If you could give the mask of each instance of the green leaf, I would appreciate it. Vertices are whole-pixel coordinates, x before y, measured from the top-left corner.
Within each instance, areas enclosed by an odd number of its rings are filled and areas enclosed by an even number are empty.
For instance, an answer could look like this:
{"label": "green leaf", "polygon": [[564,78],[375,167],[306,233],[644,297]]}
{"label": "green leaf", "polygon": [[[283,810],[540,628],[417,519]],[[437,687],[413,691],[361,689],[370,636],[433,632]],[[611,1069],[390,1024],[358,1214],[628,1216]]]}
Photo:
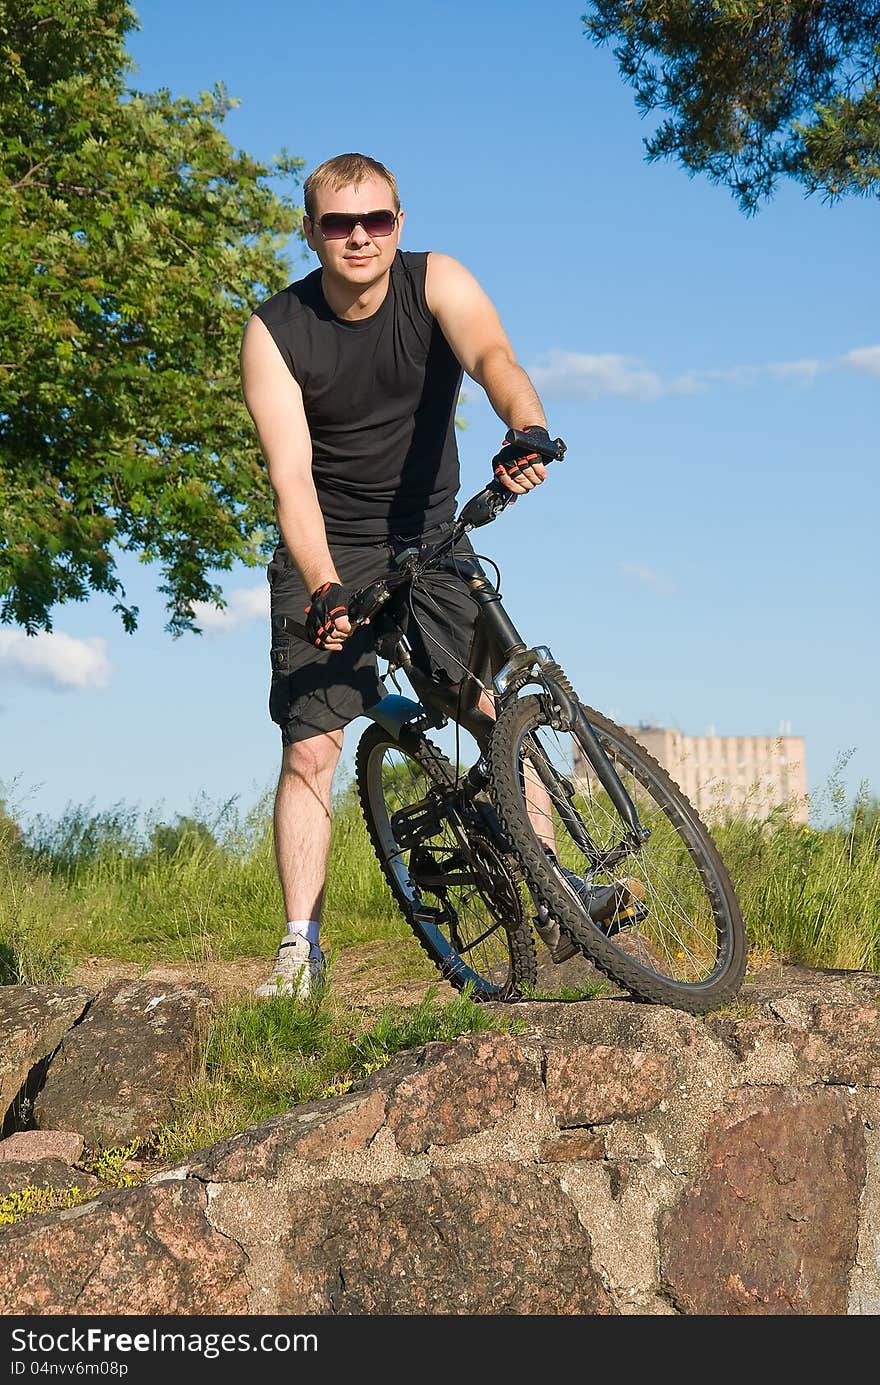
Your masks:
{"label": "green leaf", "polygon": [[664,115],[644,142],[648,159],[675,158],[689,174],[706,173],[712,181],[728,185],[745,213],[754,213],[762,200],[770,197],[780,177],[789,177],[832,202],[846,193],[880,196],[880,0],[713,0],[709,4],[678,0],[591,0],[590,12],[582,17],[586,32],[597,44],[611,44],[624,80],[633,87],[639,111]]}
{"label": "green leaf", "polygon": [[9,365],[0,370],[0,619],[31,630],[50,629],[57,604],[110,593],[125,630],[134,630],[139,612],[127,602],[114,565],[117,550],[130,551],[159,565],[171,632],[192,628],[193,601],[213,599],[212,570],[265,561],[274,529],[273,499],[252,424],[241,397],[237,362],[244,323],[259,302],[293,278],[287,248],[302,219],[291,197],[303,162],[288,155],[267,164],[232,148],[221,126],[234,101],[220,84],[195,98],[136,91],[125,84],[132,65],[124,41],[138,21],[131,7],[117,0],[0,0],[0,132],[0,195],[0,361]]}

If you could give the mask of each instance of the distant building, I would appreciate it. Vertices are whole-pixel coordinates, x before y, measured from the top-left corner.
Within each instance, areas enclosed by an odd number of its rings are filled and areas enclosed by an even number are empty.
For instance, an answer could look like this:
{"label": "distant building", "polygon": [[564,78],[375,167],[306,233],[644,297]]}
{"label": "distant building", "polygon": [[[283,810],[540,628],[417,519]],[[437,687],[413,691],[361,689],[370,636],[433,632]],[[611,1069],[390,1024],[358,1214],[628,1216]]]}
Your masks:
{"label": "distant building", "polygon": [[808,820],[805,738],[791,735],[769,736],[690,736],[669,728],[641,724],[626,728],[663,766],[703,817],[740,813],[752,818],[765,817],[773,808],[788,805],[793,821],[806,824]]}

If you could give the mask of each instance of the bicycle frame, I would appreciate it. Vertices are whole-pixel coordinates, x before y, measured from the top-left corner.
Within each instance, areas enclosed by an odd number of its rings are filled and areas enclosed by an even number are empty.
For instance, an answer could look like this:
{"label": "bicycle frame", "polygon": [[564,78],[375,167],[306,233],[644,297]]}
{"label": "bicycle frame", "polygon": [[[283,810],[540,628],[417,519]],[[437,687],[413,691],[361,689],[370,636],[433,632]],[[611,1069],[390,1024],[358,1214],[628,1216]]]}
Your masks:
{"label": "bicycle frame", "polygon": [[[477,893],[492,925],[509,930],[502,975],[514,986],[537,977],[525,890],[537,913],[531,922],[558,962],[572,952],[555,950],[563,935],[636,999],[702,1013],[734,996],[746,970],[747,938],[733,886],[709,834],[675,784],[624,730],[582,704],[563,670],[544,646],[528,647],[475,554],[455,554],[457,540],[495,518],[511,499],[510,474],[496,480],[468,502],[440,544],[395,551],[392,568],[348,597],[347,608],[351,628],[371,621],[375,652],[409,677],[416,698],[388,695],[365,713],[382,727],[363,736],[357,750],[358,789],[381,865],[412,927],[442,971],[461,987],[471,975],[465,953],[486,938],[481,921],[476,940],[453,895],[456,889]],[[443,590],[453,569],[476,607],[472,639],[464,660],[445,648],[446,674],[431,676],[414,630],[433,638],[418,616],[421,604],[442,613]],[[469,768],[450,758],[423,733],[450,721],[473,734],[480,752]],[[519,437],[511,428],[506,439],[511,446],[536,451],[546,461],[563,458],[564,444]],[[634,804],[644,793],[646,821],[660,824],[659,854],[643,849],[653,832],[640,824]],[[416,601],[423,574],[444,569],[436,600]],[[635,947],[617,946],[616,935],[631,926]],[[436,908],[422,899],[421,888],[439,901]],[[395,794],[400,769],[405,792]],[[638,925],[650,921],[640,942]]]}
{"label": "bicycle frame", "polygon": [[[412,663],[405,640],[399,638],[387,655],[393,666],[402,668],[421,702],[390,694],[365,713],[398,737],[404,725],[415,723],[443,725],[451,718],[470,732],[484,753],[496,720],[478,708],[482,692],[491,676],[499,710],[528,683],[537,683],[553,701],[560,729],[576,730],[590,764],[621,817],[631,830],[633,845],[640,845],[647,835],[639,821],[635,807],[589,723],[566,677],[546,647],[527,647],[502,605],[500,594],[492,585],[476,556],[455,556],[455,566],[478,609],[475,634],[461,685],[447,688],[428,677]],[[450,537],[421,556],[411,552],[401,555],[403,570],[398,587],[436,566],[469,527],[459,519]],[[530,760],[549,793],[559,788],[554,771],[540,756]],[[569,826],[589,857],[595,852],[573,809],[560,809],[572,818]],[[385,634],[394,640],[394,627]],[[355,595],[363,597],[370,587]]]}

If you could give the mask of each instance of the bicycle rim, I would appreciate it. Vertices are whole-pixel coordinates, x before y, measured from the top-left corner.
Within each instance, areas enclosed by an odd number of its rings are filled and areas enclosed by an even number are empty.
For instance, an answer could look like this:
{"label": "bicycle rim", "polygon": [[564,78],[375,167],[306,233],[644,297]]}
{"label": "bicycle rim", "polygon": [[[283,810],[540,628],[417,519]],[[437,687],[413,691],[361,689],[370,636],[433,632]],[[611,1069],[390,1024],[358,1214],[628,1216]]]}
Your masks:
{"label": "bicycle rim", "polygon": [[[527,878],[561,927],[599,967],[639,998],[699,1013],[724,1003],[736,993],[744,975],[746,958],[745,930],[732,884],[712,838],[690,803],[657,762],[623,730],[589,708],[583,709],[650,836],[639,846],[595,774],[576,732],[555,728],[549,699],[532,696],[519,699],[501,714],[492,743],[491,766],[500,817],[512,841],[519,848]],[[548,793],[528,812],[526,798],[527,765],[538,766]],[[541,838],[549,836],[555,843],[556,861],[544,851]],[[601,923],[589,912],[611,896]],[[567,870],[586,883],[583,890],[565,876]]]}
{"label": "bicycle rim", "polygon": [[428,815],[423,826],[413,827],[413,817],[406,811],[432,802],[432,790],[454,782],[452,766],[424,737],[411,736],[405,748],[377,727],[362,737],[357,756],[358,787],[370,837],[388,883],[409,924],[444,978],[459,990],[471,985],[475,999],[511,999],[522,985],[535,985],[537,966],[533,936],[524,910],[522,886],[507,862],[485,834],[465,830],[462,824],[438,811]]}

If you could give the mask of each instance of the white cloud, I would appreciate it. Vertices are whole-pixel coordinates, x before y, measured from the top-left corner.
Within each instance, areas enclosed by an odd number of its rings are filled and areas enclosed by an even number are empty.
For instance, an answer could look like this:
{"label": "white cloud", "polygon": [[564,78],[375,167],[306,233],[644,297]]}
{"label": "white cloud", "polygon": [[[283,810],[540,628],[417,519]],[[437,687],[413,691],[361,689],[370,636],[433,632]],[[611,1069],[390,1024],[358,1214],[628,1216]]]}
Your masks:
{"label": "white cloud", "polygon": [[635,579],[661,595],[670,595],[677,590],[676,584],[662,573],[655,569],[643,564],[621,561],[617,565],[620,572],[627,576]]}
{"label": "white cloud", "polygon": [[806,383],[812,383],[821,371],[825,370],[829,367],[816,359],[803,359],[787,362],[770,363],[763,368],[767,373],[778,378],[800,380]]}
{"label": "white cloud", "polygon": [[[534,361],[528,368],[528,373],[539,393],[549,399],[572,400],[616,397],[639,400],[653,400],[665,396],[685,396],[698,394],[715,385],[751,387],[767,379],[812,386],[820,374],[833,368],[835,362],[809,358],[716,368],[694,368],[667,379],[657,371],[634,358],[616,354],[587,354],[554,349]],[[880,376],[880,346],[850,352],[840,360],[842,364]]]}
{"label": "white cloud", "polygon": [[559,399],[595,399],[609,395],[634,399],[649,399],[657,397],[664,392],[661,379],[654,371],[645,369],[631,358],[613,354],[585,354],[554,350],[536,360],[528,369],[528,374],[540,394]]}
{"label": "white cloud", "polygon": [[880,378],[880,345],[851,350],[840,359],[845,366]]}
{"label": "white cloud", "polygon": [[743,365],[725,368],[692,370],[673,380],[668,387],[668,392],[678,394],[695,393],[710,384],[718,383],[739,386],[752,386],[767,377],[812,384],[820,372],[828,368],[816,359],[804,359],[787,362],[773,362],[755,365]]}
{"label": "white cloud", "polygon": [[242,625],[268,618],[270,608],[269,587],[265,581],[259,585],[236,590],[228,596],[226,608],[221,610],[210,603],[194,602],[193,607],[197,623],[207,634],[225,634]]}
{"label": "white cloud", "polygon": [[58,690],[108,687],[111,677],[111,666],[106,654],[106,641],[97,637],[81,640],[59,632],[41,632],[32,636],[20,631],[0,630],[0,668],[25,681]]}

